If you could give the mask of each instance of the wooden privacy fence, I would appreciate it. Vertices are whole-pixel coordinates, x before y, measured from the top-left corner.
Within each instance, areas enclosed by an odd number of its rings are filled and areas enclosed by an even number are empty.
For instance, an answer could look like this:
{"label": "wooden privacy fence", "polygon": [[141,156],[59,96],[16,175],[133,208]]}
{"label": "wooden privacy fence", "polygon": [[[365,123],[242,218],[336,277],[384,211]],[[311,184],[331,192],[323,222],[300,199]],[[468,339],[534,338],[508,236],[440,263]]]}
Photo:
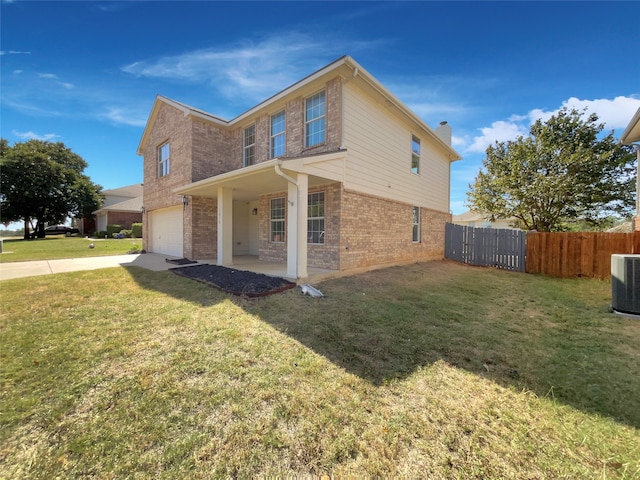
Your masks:
{"label": "wooden privacy fence", "polygon": [[560,232],[548,233],[503,229],[477,228],[451,224],[446,224],[445,237],[445,258],[472,265],[493,267],[530,273],[540,273],[558,277],[592,277],[606,279],[611,276],[611,254],[640,254],[640,231],[628,233],[582,232]]}
{"label": "wooden privacy fence", "polygon": [[445,258],[472,265],[497,267],[495,268],[525,272],[525,255],[526,233],[520,230],[481,228],[469,227],[447,223],[445,230]]}
{"label": "wooden privacy fence", "polygon": [[526,273],[541,273],[558,277],[592,277],[604,279],[609,278],[611,273],[611,254],[640,254],[640,230],[632,233],[579,232],[565,232],[551,233],[531,232],[527,233],[526,248]]}

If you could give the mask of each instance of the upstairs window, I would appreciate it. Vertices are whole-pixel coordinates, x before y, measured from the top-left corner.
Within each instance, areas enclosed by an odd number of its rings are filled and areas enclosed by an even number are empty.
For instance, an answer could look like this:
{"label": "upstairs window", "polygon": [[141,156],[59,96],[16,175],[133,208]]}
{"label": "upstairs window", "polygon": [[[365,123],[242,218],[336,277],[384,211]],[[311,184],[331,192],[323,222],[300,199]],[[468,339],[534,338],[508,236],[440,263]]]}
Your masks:
{"label": "upstairs window", "polygon": [[317,192],[308,194],[308,233],[308,243],[317,244],[324,244],[325,229],[324,225],[325,225],[324,211],[325,207],[325,196],[324,192]]}
{"label": "upstairs window", "polygon": [[285,198],[275,198],[270,200],[270,229],[269,238],[271,243],[281,243],[285,241]]}
{"label": "upstairs window", "polygon": [[325,142],[325,114],[326,110],[325,97],[325,91],[316,94],[306,99],[305,108],[305,137],[306,139],[305,144],[307,148]]}
{"label": "upstairs window", "polygon": [[252,125],[244,130],[243,149],[243,167],[249,166],[254,164],[255,158],[255,125]]}
{"label": "upstairs window", "polygon": [[411,168],[411,172],[415,173],[419,173],[420,169],[420,139],[413,135],[412,138],[412,147]]}
{"label": "upstairs window", "polygon": [[170,172],[170,146],[169,141],[158,148],[158,177],[162,177],[168,175]]}
{"label": "upstairs window", "polygon": [[412,210],[412,242],[416,243],[420,242],[420,222],[421,224],[420,215],[420,207],[414,206]]}
{"label": "upstairs window", "polygon": [[285,115],[284,111],[271,116],[271,150],[270,154],[271,158],[276,158],[285,155],[285,130],[286,126]]}

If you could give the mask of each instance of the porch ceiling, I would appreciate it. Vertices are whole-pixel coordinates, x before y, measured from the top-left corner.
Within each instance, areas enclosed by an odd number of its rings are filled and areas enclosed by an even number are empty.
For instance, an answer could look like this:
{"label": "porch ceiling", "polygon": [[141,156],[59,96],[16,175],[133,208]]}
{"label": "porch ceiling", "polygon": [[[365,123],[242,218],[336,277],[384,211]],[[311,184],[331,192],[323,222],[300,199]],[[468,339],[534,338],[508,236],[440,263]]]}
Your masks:
{"label": "porch ceiling", "polygon": [[[256,200],[259,196],[288,190],[287,180],[275,172],[275,166],[279,164],[284,173],[299,172],[306,173],[301,163],[295,160],[281,161],[274,159],[196,182],[176,189],[175,194],[210,197],[217,197],[218,187],[229,188],[233,190],[233,200],[248,201]],[[309,187],[319,186],[334,180],[310,174],[308,178]]]}

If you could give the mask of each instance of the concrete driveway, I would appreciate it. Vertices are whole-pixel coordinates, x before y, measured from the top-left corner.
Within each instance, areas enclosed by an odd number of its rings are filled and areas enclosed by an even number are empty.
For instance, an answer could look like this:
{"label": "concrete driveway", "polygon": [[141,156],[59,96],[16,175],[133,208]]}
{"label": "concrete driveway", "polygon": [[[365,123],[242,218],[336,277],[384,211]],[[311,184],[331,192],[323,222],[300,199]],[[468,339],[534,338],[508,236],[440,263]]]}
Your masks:
{"label": "concrete driveway", "polygon": [[159,254],[148,253],[144,254],[130,254],[122,255],[78,258],[22,262],[0,263],[0,281],[8,279],[43,275],[84,270],[91,270],[121,266],[137,266],[154,271],[163,271],[172,268],[180,268],[180,266],[169,263],[165,260],[177,258]]}

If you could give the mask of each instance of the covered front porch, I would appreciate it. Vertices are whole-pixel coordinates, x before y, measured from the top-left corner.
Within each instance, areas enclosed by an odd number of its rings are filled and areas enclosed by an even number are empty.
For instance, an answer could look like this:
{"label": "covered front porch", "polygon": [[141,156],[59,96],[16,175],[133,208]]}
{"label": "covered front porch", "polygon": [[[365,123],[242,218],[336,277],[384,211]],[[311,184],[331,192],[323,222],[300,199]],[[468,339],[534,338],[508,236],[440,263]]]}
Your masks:
{"label": "covered front porch", "polygon": [[[344,165],[344,151],[334,153],[287,160],[276,159],[243,168],[193,183],[174,190],[177,194],[194,197],[207,197],[216,199],[217,209],[216,230],[213,236],[216,240],[216,258],[208,263],[274,275],[297,281],[333,271],[327,268],[308,267],[308,203],[309,189],[343,180],[341,176]],[[279,194],[285,199],[286,221],[281,221],[285,229],[284,234],[271,232],[272,225],[269,208],[263,203],[262,208],[258,208],[258,201]],[[273,252],[281,252],[274,257]]]}

